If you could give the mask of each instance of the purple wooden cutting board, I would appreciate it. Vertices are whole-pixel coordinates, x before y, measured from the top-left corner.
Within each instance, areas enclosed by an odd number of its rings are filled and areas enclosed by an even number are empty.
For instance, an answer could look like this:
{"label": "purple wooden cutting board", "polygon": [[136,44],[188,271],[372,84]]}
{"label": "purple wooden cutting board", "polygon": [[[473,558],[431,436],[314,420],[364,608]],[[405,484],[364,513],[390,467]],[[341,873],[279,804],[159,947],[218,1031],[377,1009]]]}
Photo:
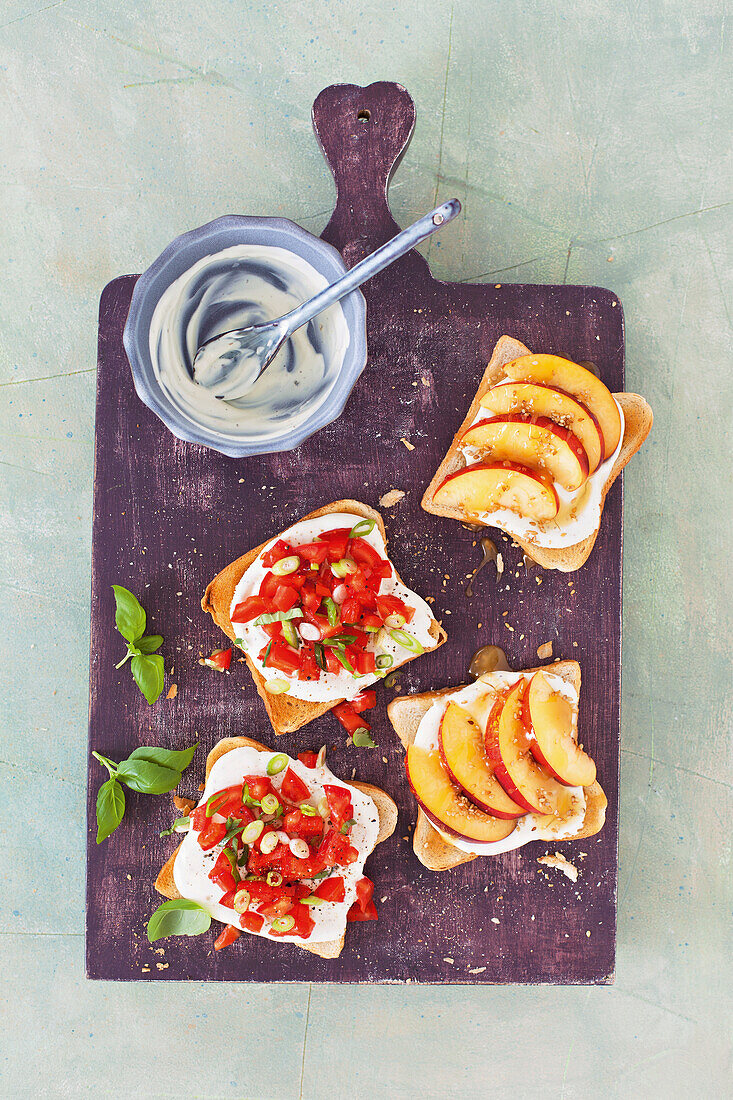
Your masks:
{"label": "purple wooden cutting board", "polygon": [[[470,530],[422,511],[419,499],[467,410],[496,339],[506,332],[534,349],[597,362],[610,389],[623,390],[623,316],[614,294],[595,287],[450,284],[434,281],[424,260],[413,252],[367,285],[369,362],[340,419],[291,452],[236,461],[174,438],[136,397],[121,337],[136,276],[116,278],[103,292],[100,307],[91,611],[90,747],[121,760],[140,742],[178,748],[201,742],[180,792],[196,798],[208,751],[220,737],[243,733],[276,744],[245,665],[235,663],[229,676],[200,667],[197,658],[226,642],[198,604],[207,582],[228,562],[320,505],[346,496],[375,506],[387,489],[403,489],[405,498],[385,515],[391,557],[408,585],[430,597],[450,636],[444,648],[409,664],[398,681],[402,694],[463,683],[473,650],[489,641],[503,646],[514,669],[535,665],[538,645],[553,640],[555,657],[579,659],[583,671],[579,737],[592,753],[610,803],[605,828],[598,836],[577,843],[535,844],[493,859],[479,859],[442,874],[429,873],[413,856],[410,837],[417,811],[404,775],[404,755],[385,713],[394,691],[381,687],[373,720],[377,751],[349,747],[331,714],[277,740],[277,747],[293,753],[329,744],[329,764],[337,775],[373,781],[391,793],[401,810],[397,832],[371,856],[366,869],[375,882],[379,922],[350,925],[341,957],[328,962],[294,947],[243,935],[234,946],[214,954],[214,933],[148,945],[144,924],[160,900],[152,881],[177,842],[157,835],[175,816],[170,798],[128,794],[126,819],[108,841],[95,845],[95,794],[106,773],[91,759],[88,798],[87,973],[92,978],[443,983],[595,983],[612,981],[615,949],[619,732],[622,496],[620,478],[608,496],[599,537],[589,561],[578,574],[525,572],[521,552],[497,535],[507,569],[498,583],[492,565],[478,576],[472,600],[465,597],[466,577],[480,560]],[[378,83],[364,89],[345,84],[324,89],[313,106],[314,127],[337,182],[338,203],[323,237],[341,250],[349,266],[397,232],[386,201],[387,180],[409,141],[415,120],[414,102],[398,84]],[[114,670],[125,649],[114,627],[113,582],[131,587],[148,610],[149,628],[165,635],[166,686],[177,683],[178,697],[148,707],[126,668]],[[577,884],[536,862],[547,851],[563,851],[581,870]]]}

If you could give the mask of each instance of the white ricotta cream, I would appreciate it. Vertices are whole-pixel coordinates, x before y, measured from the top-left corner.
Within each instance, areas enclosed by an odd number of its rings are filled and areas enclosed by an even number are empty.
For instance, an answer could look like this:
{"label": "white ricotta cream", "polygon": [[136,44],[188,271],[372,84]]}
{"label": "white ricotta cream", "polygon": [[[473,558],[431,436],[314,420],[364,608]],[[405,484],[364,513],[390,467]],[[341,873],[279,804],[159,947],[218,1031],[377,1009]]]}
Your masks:
{"label": "white ricotta cream", "polygon": [[[310,701],[325,701],[353,698],[365,688],[383,678],[392,669],[385,669],[383,674],[354,677],[345,668],[338,673],[322,671],[318,681],[304,681],[276,669],[264,669],[258,655],[271,639],[263,629],[252,624],[234,622],[233,626],[242,647],[266,680],[289,680],[289,697]],[[314,541],[324,532],[340,528],[351,528],[362,518],[350,513],[334,513],[315,519],[301,521],[268,542],[262,553],[244,573],[234,592],[230,612],[247,597],[258,593],[262,580],[270,570],[262,564],[262,555],[281,538],[291,544],[297,552],[297,545]],[[435,648],[435,641],[430,632],[431,625],[435,620],[430,608],[423,599],[396,579],[394,574],[381,580],[379,595],[395,595],[415,610],[413,620],[403,628],[418,641],[425,650]],[[412,654],[392,639],[386,631],[379,631],[367,645],[368,651],[391,654],[395,666]],[[369,534],[362,536],[383,558],[387,557],[385,542],[377,526]]]}
{"label": "white ricotta cream", "polygon": [[[359,852],[358,860],[348,866],[335,868],[331,874],[344,878],[345,893],[344,902],[328,902],[309,908],[315,926],[307,940],[293,935],[271,935],[267,920],[260,932],[250,933],[279,941],[302,943],[317,943],[340,938],[346,927],[348,910],[356,898],[356,883],[363,877],[365,861],[375,847],[379,829],[379,817],[376,805],[371,798],[337,777],[324,765],[312,770],[296,759],[288,758],[288,765],[307,785],[311,793],[310,804],[315,806],[324,795],[324,784],[335,784],[348,790],[351,798],[354,822],[348,840]],[[197,833],[190,827],[177,853],[173,870],[175,885],[183,897],[198,902],[218,921],[239,927],[239,917],[235,911],[218,903],[223,891],[208,878],[222,848],[220,844],[206,853],[199,846]],[[212,767],[199,803],[204,806],[212,795],[228,787],[241,783],[245,775],[266,776],[267,762],[280,753],[264,752],[248,747],[240,747],[223,754]],[[279,791],[286,769],[270,778],[275,789]],[[215,814],[213,820],[224,820]]]}
{"label": "white ricotta cream", "polygon": [[328,281],[300,256],[279,247],[241,244],[202,258],[166,289],[156,306],[150,326],[149,348],[156,379],[177,410],[192,423],[217,432],[228,440],[265,442],[305,423],[326,400],[338,377],[351,337],[342,307],[337,303],[291,335],[266,371],[242,398],[222,400],[193,379],[193,362],[198,348],[205,342],[228,331],[280,317],[325,288]]}
{"label": "white ricotta cream", "polygon": [[[460,839],[442,830],[430,819],[430,824],[450,845],[469,854],[494,855],[513,850],[535,840],[561,840],[577,833],[584,819],[586,802],[584,789],[580,787],[567,787],[568,793],[575,797],[573,811],[560,821],[547,823],[547,817],[529,813],[517,819],[517,823],[511,834],[498,842],[484,843]],[[530,680],[532,673],[512,672],[494,672],[485,674],[472,684],[437,699],[421,721],[415,737],[415,745],[430,751],[439,748],[439,728],[444,713],[450,702],[469,707],[489,691],[494,694],[513,685],[522,679]],[[559,676],[544,668],[545,675],[552,687],[570,702],[577,722],[578,695],[574,687]]]}

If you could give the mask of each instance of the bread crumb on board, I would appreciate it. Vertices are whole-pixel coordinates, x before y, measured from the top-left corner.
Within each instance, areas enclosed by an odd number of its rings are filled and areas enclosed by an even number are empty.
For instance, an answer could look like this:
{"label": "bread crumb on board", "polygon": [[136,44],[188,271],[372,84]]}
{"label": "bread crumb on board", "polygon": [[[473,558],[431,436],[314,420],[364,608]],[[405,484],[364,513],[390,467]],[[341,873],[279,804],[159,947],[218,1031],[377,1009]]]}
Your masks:
{"label": "bread crumb on board", "polygon": [[544,660],[553,656],[553,644],[551,640],[537,647],[537,657]]}
{"label": "bread crumb on board", "polygon": [[165,698],[171,700],[176,698],[178,691],[178,687],[176,683],[172,683]]}
{"label": "bread crumb on board", "polygon": [[563,873],[573,882],[577,881],[579,873],[577,867],[569,861],[559,851],[552,854],[546,854],[536,860],[539,864],[557,869]]}
{"label": "bread crumb on board", "polygon": [[409,451],[413,451],[416,447],[403,436],[400,440]]}
{"label": "bread crumb on board", "polygon": [[387,508],[392,507],[405,497],[405,492],[401,490],[393,489],[383,495],[379,500],[379,506]]}

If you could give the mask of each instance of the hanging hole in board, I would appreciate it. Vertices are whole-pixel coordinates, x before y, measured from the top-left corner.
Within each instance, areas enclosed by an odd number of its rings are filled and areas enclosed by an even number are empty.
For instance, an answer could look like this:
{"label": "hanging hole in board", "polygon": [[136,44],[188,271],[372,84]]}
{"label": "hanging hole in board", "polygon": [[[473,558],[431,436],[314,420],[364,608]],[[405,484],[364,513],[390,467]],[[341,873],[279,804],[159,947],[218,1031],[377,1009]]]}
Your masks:
{"label": "hanging hole in board", "polygon": [[369,110],[364,109],[359,111],[357,115],[357,120],[361,123],[366,123],[370,121],[371,115]]}

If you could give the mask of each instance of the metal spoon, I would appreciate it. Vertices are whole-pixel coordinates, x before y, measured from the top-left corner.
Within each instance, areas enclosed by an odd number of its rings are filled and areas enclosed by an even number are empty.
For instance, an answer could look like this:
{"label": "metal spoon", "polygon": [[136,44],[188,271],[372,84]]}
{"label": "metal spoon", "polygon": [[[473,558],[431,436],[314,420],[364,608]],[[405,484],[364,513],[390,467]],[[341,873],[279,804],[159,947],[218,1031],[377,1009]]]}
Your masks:
{"label": "metal spoon", "polygon": [[312,298],[278,319],[223,333],[208,340],[197,349],[193,365],[194,380],[209,390],[214,396],[231,400],[245,395],[269,365],[285,340],[296,330],[407,252],[442,226],[457,216],[461,209],[460,201],[452,198],[397,235],[359,263],[339,279]]}

